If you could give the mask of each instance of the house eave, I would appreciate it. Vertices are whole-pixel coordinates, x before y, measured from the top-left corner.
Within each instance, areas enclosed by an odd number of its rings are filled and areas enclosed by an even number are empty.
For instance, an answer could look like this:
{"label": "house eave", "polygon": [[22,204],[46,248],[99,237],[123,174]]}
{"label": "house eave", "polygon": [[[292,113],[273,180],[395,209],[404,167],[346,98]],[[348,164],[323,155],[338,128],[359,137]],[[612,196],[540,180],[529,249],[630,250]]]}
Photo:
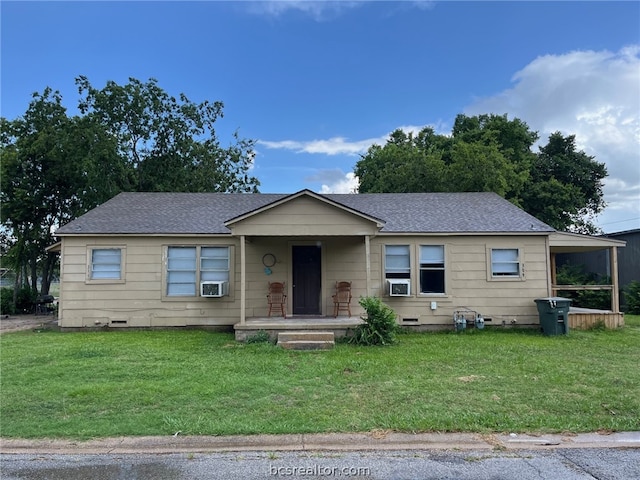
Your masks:
{"label": "house eave", "polygon": [[555,232],[550,235],[550,248],[552,253],[573,253],[593,251],[616,247],[626,247],[626,241],[612,239],[610,238],[592,236],[574,233],[564,232]]}
{"label": "house eave", "polygon": [[538,231],[534,232],[528,231],[515,231],[511,232],[497,231],[437,231],[409,232],[394,232],[382,231],[377,235],[382,236],[437,236],[441,237],[452,236],[547,236],[552,232],[546,231]]}

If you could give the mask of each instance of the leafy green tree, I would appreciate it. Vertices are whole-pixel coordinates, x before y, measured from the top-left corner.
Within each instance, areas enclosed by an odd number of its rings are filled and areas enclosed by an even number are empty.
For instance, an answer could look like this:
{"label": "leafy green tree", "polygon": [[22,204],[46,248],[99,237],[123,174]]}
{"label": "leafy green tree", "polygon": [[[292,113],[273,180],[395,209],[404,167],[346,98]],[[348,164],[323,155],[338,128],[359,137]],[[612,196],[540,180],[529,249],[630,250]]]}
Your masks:
{"label": "leafy green tree", "polygon": [[431,128],[424,128],[416,137],[411,133],[406,133],[401,130],[394,130],[384,148],[374,144],[357,164],[354,172],[360,178],[360,192],[365,193],[398,192],[431,192],[444,191],[445,173],[445,163],[442,157],[444,151],[448,149],[448,139],[435,134]]}
{"label": "leafy green tree", "polygon": [[555,132],[549,138],[548,144],[542,147],[531,168],[531,178],[528,188],[523,195],[523,208],[541,220],[559,230],[569,227],[576,232],[589,234],[596,233],[597,229],[593,223],[593,218],[605,208],[602,186],[602,181],[607,175],[607,167],[582,151],[577,151],[574,135],[564,136],[559,132]]}
{"label": "leafy green tree", "polygon": [[602,181],[606,176],[606,167],[583,152],[576,150],[574,136],[563,137],[559,132],[549,136],[549,141],[537,154],[530,151],[539,136],[530,130],[526,123],[518,119],[509,120],[506,115],[481,115],[473,117],[458,115],[450,136],[435,134],[431,128],[424,128],[417,136],[400,131],[393,132],[384,146],[374,145],[357,161],[354,171],[360,182],[359,189],[360,193],[385,192],[493,191],[497,193],[558,230],[569,230],[593,234],[596,230],[592,220],[604,207],[602,192]]}
{"label": "leafy green tree", "polygon": [[38,270],[43,278],[43,293],[47,293],[55,262],[55,255],[45,253],[45,247],[53,243],[53,231],[56,226],[69,220],[82,210],[82,177],[85,169],[75,167],[69,159],[77,129],[76,119],[68,118],[59,93],[47,88],[42,94],[35,94],[24,116],[11,122],[2,119],[0,126],[2,144],[1,187],[0,199],[2,206],[1,216],[3,227],[9,232],[13,241],[7,256],[23,283],[29,278],[32,291],[37,291]]}
{"label": "leafy green tree", "polygon": [[[526,123],[517,118],[510,120],[506,115],[485,114],[471,117],[461,114],[456,117],[452,131],[452,136],[455,140],[473,144],[482,144],[486,146],[494,146],[506,161],[502,162],[493,159],[494,166],[486,165],[491,168],[506,182],[503,192],[490,188],[489,190],[500,194],[517,205],[521,205],[521,195],[529,180],[531,166],[535,158],[531,148],[539,138],[537,132],[532,132]],[[487,171],[475,170],[479,175],[486,175]]]}
{"label": "leafy green tree", "polygon": [[122,191],[257,191],[258,181],[249,175],[254,156],[253,141],[240,138],[236,132],[229,146],[222,148],[213,128],[214,122],[222,116],[222,102],[194,104],[183,95],[177,100],[159,87],[154,79],[144,83],[132,78],[124,87],[110,81],[103,90],[94,89],[84,76],[76,80],[81,98],[79,104],[81,115],[68,117],[60,93],[49,88],[35,94],[25,114],[14,120],[0,119],[0,185],[3,261],[3,266],[11,267],[16,273],[15,293],[27,282],[32,291],[36,292],[38,278],[42,278],[41,294],[46,294],[56,267],[56,255],[44,250],[54,242],[55,229]]}
{"label": "leafy green tree", "polygon": [[45,252],[45,248],[54,242],[53,232],[55,228],[109,198],[120,190],[120,185],[115,187],[113,177],[105,178],[103,172],[114,169],[118,162],[114,142],[100,126],[80,117],[68,117],[59,92],[46,88],[42,94],[35,94],[24,116],[12,121],[2,119],[0,123],[2,155],[0,200],[3,206],[0,216],[9,248],[5,258],[17,273],[17,284],[24,284],[28,278],[32,290],[36,292],[38,276],[42,278],[42,293],[47,294],[55,268],[56,254]]}
{"label": "leafy green tree", "polygon": [[495,142],[487,145],[479,142],[469,143],[463,141],[455,141],[451,153],[452,163],[447,167],[449,191],[461,191],[465,192],[476,191],[492,191],[504,196],[508,191],[511,179],[515,177],[512,164],[503,156]]}
{"label": "leafy green tree", "polygon": [[218,101],[212,103],[207,101],[197,104],[191,101],[182,93],[178,100],[159,87],[155,78],[145,83],[131,77],[126,85],[120,85],[110,80],[102,90],[94,88],[86,77],[80,76],[76,80],[81,98],[79,106],[81,112],[104,127],[117,141],[119,154],[126,160],[132,179],[132,189],[140,191],[223,192],[256,192],[259,184],[257,179],[249,175],[254,159],[254,141],[240,138],[236,133],[233,138],[234,143],[227,147],[221,146],[214,129],[214,122],[223,115],[223,103]]}

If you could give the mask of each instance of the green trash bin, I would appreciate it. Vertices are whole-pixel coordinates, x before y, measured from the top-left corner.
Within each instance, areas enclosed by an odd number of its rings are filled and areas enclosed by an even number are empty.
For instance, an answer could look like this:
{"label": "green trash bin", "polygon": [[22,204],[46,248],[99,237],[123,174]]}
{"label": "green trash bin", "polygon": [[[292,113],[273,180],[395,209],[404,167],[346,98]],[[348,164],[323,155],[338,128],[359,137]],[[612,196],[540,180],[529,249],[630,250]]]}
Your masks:
{"label": "green trash bin", "polygon": [[565,335],[569,333],[568,315],[572,299],[560,297],[548,297],[535,300],[537,306],[541,328],[544,335]]}

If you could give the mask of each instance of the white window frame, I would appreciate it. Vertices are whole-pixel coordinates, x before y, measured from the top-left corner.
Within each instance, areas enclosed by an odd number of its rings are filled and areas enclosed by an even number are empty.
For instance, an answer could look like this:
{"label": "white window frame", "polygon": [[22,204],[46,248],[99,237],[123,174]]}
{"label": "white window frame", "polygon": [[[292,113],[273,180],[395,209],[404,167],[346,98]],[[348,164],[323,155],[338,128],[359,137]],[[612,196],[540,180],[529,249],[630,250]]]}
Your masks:
{"label": "white window frame", "polygon": [[[391,243],[382,245],[382,256],[384,264],[383,271],[383,296],[390,297],[389,286],[389,282],[395,280],[405,280],[409,282],[409,294],[406,296],[411,296],[413,289],[412,285],[413,281],[413,264],[412,260],[413,256],[412,252],[414,248],[411,243],[405,243],[399,244]],[[406,261],[401,261],[402,265],[389,267],[389,263],[397,263],[391,262],[389,257],[402,257],[406,257]],[[391,253],[392,249],[398,251],[407,249],[405,253]]]}
{"label": "white window frame", "polygon": [[[405,279],[410,280],[412,271],[411,264],[411,244],[385,244],[383,249],[384,261],[384,276],[385,280],[396,279]],[[407,258],[406,267],[389,267],[389,257],[406,257]],[[406,254],[394,253],[388,253],[388,250],[396,249],[398,252],[401,248],[406,248]]]}
{"label": "white window frame", "polygon": [[[200,283],[203,281],[224,281],[228,282],[228,294],[226,298],[231,297],[233,269],[232,269],[234,254],[233,246],[226,244],[217,245],[213,244],[200,245],[170,244],[164,246],[164,263],[162,285],[162,299],[172,301],[188,299],[201,299],[205,300],[208,298],[200,296]],[[169,293],[169,278],[172,271],[189,273],[193,272],[194,285],[195,289],[195,293]],[[170,253],[172,249],[179,249],[181,248],[195,250],[194,264],[192,268],[176,269],[170,269]],[[226,249],[226,256],[220,255],[208,255],[214,253],[219,253]]]}
{"label": "white window frame", "polygon": [[[87,251],[86,255],[87,261],[87,270],[85,283],[90,284],[112,284],[125,283],[126,251],[126,247],[119,245],[93,245],[87,247]],[[106,251],[118,251],[120,255],[119,262],[118,276],[106,277],[101,278],[94,273],[98,270],[95,268],[96,264],[94,260],[95,252],[104,252]],[[116,265],[116,263],[112,263],[109,265]]]}
{"label": "white window frame", "polygon": [[[172,245],[167,247],[166,276],[165,281],[163,286],[166,297],[194,297],[198,295],[198,290],[199,286],[198,279],[198,250],[197,246],[176,246]],[[171,267],[172,260],[176,260],[176,263],[180,263],[180,259],[185,259],[184,263],[191,260],[191,255],[187,256],[171,256],[172,251],[178,252],[179,250],[193,252],[193,265],[177,266]],[[181,293],[170,293],[171,285],[193,285],[193,292]],[[180,282],[176,281],[170,282],[170,278],[174,274],[187,276],[193,274],[192,281],[184,281]]]}
{"label": "white window frame", "polygon": [[[224,281],[229,282],[230,278],[230,248],[227,246],[206,245],[200,247],[200,282],[205,281]],[[220,254],[226,252],[226,256]],[[216,255],[212,254],[219,253]]]}
{"label": "white window frame", "polygon": [[[487,278],[492,281],[515,281],[524,280],[525,276],[524,273],[523,252],[521,247],[487,247]],[[515,252],[516,256],[515,259],[506,259],[496,258],[494,254],[499,252]],[[515,266],[517,272],[509,272],[513,269],[506,268],[502,268],[496,271],[496,266],[501,265],[507,267],[510,265]]]}
{"label": "white window frame", "polygon": [[[421,296],[441,296],[446,295],[447,289],[447,278],[446,267],[447,263],[446,256],[446,249],[444,244],[418,244],[418,291]],[[442,292],[427,292],[423,291],[422,280],[422,271],[441,271],[443,276],[442,285]],[[423,254],[423,247],[439,247],[442,252],[442,259],[441,264],[439,263],[433,262],[427,266],[427,262],[423,262],[422,252]]]}

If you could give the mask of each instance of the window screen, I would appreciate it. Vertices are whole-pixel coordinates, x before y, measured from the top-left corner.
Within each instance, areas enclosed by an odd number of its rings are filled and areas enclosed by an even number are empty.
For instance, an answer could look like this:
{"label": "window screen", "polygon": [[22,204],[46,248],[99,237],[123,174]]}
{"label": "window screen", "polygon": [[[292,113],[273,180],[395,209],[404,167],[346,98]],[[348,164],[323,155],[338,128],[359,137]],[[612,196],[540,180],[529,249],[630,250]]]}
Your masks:
{"label": "window screen", "polygon": [[520,277],[520,270],[519,253],[518,249],[491,249],[491,260],[492,276],[503,277]]}
{"label": "window screen", "polygon": [[110,248],[108,249],[93,249],[91,255],[91,280],[114,279],[121,279],[121,249]]}
{"label": "window screen", "polygon": [[410,253],[408,245],[385,245],[385,277],[388,279],[398,278],[409,279],[411,271],[410,264]]}
{"label": "window screen", "polygon": [[195,296],[197,291],[196,278],[196,247],[168,247],[168,253],[167,276],[167,295],[174,296]]}

